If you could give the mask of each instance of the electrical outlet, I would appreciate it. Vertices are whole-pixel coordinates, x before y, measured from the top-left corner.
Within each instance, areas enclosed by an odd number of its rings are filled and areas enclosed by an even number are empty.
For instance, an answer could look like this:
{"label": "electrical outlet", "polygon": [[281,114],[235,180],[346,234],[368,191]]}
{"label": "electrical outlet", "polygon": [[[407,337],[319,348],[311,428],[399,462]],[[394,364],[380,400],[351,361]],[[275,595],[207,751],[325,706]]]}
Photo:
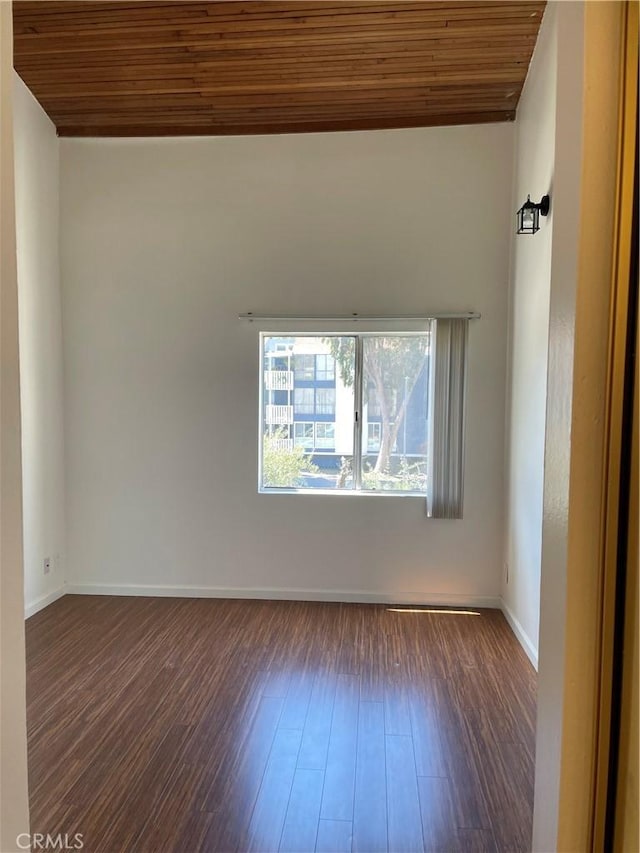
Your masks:
{"label": "electrical outlet", "polygon": [[44,559],[44,574],[46,575],[50,573],[51,567],[51,558],[48,557]]}

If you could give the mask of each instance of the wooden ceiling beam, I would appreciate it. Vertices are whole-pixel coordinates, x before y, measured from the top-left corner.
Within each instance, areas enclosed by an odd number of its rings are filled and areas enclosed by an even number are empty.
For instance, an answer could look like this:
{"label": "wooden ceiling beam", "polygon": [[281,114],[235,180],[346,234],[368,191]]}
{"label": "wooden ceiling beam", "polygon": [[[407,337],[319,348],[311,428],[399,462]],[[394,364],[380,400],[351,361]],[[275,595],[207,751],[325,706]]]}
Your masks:
{"label": "wooden ceiling beam", "polygon": [[[507,32],[481,36],[473,33],[457,35],[453,38],[441,31],[434,35],[423,35],[410,39],[398,36],[391,30],[384,39],[360,42],[356,45],[348,42],[300,44],[293,41],[275,44],[262,43],[258,46],[245,46],[223,40],[214,40],[192,44],[174,43],[169,46],[146,46],[140,43],[136,55],[136,63],[139,56],[170,57],[188,56],[195,58],[205,55],[225,60],[230,58],[247,59],[263,57],[333,55],[342,52],[356,52],[364,54],[394,52],[418,52],[438,49],[444,51],[452,50],[463,51],[469,48],[523,46],[532,50],[536,39],[536,32],[517,33]],[[93,53],[89,47],[81,52],[66,53],[62,51],[51,53],[26,52],[18,46],[18,57],[21,64],[39,59],[43,63],[87,62],[87,57],[82,54]],[[122,62],[122,56],[117,52],[97,51],[89,58],[92,63],[101,61],[116,64]]]}
{"label": "wooden ceiling beam", "polygon": [[[62,99],[114,97],[125,98],[132,96],[162,94],[179,95],[196,91],[202,95],[236,95],[268,93],[290,93],[316,91],[332,92],[342,90],[382,90],[460,81],[467,79],[465,72],[442,71],[438,72],[383,78],[325,79],[278,82],[267,81],[262,83],[242,82],[227,84],[218,84],[205,78],[193,86],[186,86],[180,81],[158,81],[153,87],[146,81],[128,81],[124,86],[96,84],[61,85],[41,90],[41,96],[49,102]],[[496,82],[517,86],[519,75],[514,71],[497,69],[473,71],[475,81]]]}
{"label": "wooden ceiling beam", "polygon": [[[356,65],[343,64],[327,65],[322,69],[301,67],[293,74],[287,73],[287,68],[279,67],[264,69],[259,74],[254,71],[230,72],[223,73],[205,68],[208,73],[198,74],[197,70],[185,68],[171,69],[158,67],[140,74],[135,81],[154,87],[164,81],[192,81],[195,89],[205,80],[214,80],[219,83],[229,80],[276,80],[285,78],[297,81],[309,79],[329,80],[336,77],[345,80],[359,78],[363,72],[376,79],[391,75],[415,75],[431,71],[435,72],[451,68],[450,64],[439,62],[419,62],[415,60],[395,63],[384,67],[376,66],[360,68]],[[518,75],[522,62],[516,61],[500,64],[490,58],[479,58],[461,62],[457,67],[470,72],[483,69],[509,69]],[[82,84],[119,84],[126,83],[126,73],[91,71],[82,77]],[[51,86],[51,76],[44,71],[40,73],[30,73],[29,78],[31,84],[39,84],[43,95],[46,86]],[[56,78],[56,86],[74,86],[78,75],[68,72]]]}
{"label": "wooden ceiling beam", "polygon": [[124,113],[135,111],[141,113],[154,106],[167,111],[180,108],[233,109],[248,110],[254,108],[274,109],[280,106],[302,107],[306,105],[323,112],[330,106],[340,104],[356,106],[360,103],[397,104],[408,102],[419,106],[429,103],[447,102],[461,96],[473,100],[493,99],[497,103],[507,103],[509,108],[517,101],[518,92],[514,90],[507,92],[503,89],[467,89],[439,92],[408,90],[395,90],[393,98],[375,91],[362,93],[357,97],[346,95],[340,99],[321,93],[306,94],[295,96],[270,96],[235,98],[217,98],[195,95],[185,95],[178,99],[171,96],[151,96],[140,98],[129,98],[124,104],[120,98],[105,99],[59,100],[45,103],[45,107],[52,114],[64,111],[81,112],[88,110],[113,113],[117,111]]}
{"label": "wooden ceiling beam", "polygon": [[126,137],[149,136],[214,136],[255,134],[259,135],[318,132],[376,130],[433,126],[448,126],[464,124],[476,124],[512,121],[516,114],[512,111],[493,111],[462,114],[455,113],[436,116],[428,115],[418,115],[409,118],[391,119],[346,119],[342,121],[322,120],[300,122],[224,125],[206,124],[189,126],[179,123],[160,125],[152,128],[153,133],[146,124],[137,124],[109,127],[94,127],[90,125],[63,125],[58,128],[59,135],[65,137]]}
{"label": "wooden ceiling beam", "polygon": [[[218,21],[206,17],[195,20],[191,23],[183,22],[177,31],[175,21],[168,17],[164,21],[145,25],[145,35],[159,35],[178,32],[181,36],[213,34],[220,37],[284,35],[302,30],[309,35],[342,31],[374,32],[384,26],[401,21],[402,27],[426,26],[433,27],[465,27],[476,20],[478,11],[454,7],[445,13],[431,10],[417,11],[397,12],[340,16],[331,15],[313,18],[311,24],[309,17],[282,18],[266,17],[260,20]],[[71,27],[57,24],[40,25],[36,28],[29,24],[18,25],[13,35],[25,43],[40,41],[53,35],[57,38],[71,38],[86,37],[92,40],[101,37],[118,38],[139,34],[139,26],[134,23],[122,24],[109,23],[102,26],[88,20],[82,27]],[[484,9],[482,19],[485,26],[509,26],[522,23],[528,24],[542,14],[534,5],[524,3],[512,6],[508,13],[500,9]]]}
{"label": "wooden ceiling beam", "polygon": [[[348,45],[331,51],[280,51],[230,52],[222,55],[218,52],[191,51],[183,49],[172,51],[140,51],[136,58],[136,68],[168,68],[175,66],[195,71],[206,68],[232,69],[248,66],[253,68],[310,65],[317,63],[331,64],[348,61],[389,63],[395,60],[448,59],[452,64],[474,56],[494,58],[499,61],[513,57],[528,59],[531,53],[531,39],[506,43],[492,43],[472,42],[462,47],[455,44],[432,43],[412,49],[392,44],[373,47],[367,51],[357,51]],[[66,71],[75,73],[97,69],[126,71],[119,62],[108,56],[96,56],[89,67],[85,66],[86,58],[78,55],[41,57],[34,55],[21,58],[21,67],[48,72],[57,75]]]}
{"label": "wooden ceiling beam", "polygon": [[[111,51],[120,53],[142,49],[181,46],[205,47],[209,49],[224,41],[227,48],[286,48],[293,45],[328,45],[361,42],[373,42],[386,43],[389,38],[389,30],[378,30],[367,32],[338,29],[333,32],[324,31],[316,36],[306,33],[275,34],[260,38],[245,36],[223,39],[219,36],[197,33],[189,34],[178,32],[155,36],[143,31],[126,39],[97,36],[80,40],[76,36],[59,38],[55,36],[40,37],[30,42],[18,36],[15,40],[15,47],[19,55],[41,54],[89,53]],[[393,39],[408,42],[430,38],[449,40],[466,37],[491,40],[494,36],[537,35],[537,23],[528,21],[505,28],[496,24],[458,27],[437,26],[394,28]]]}
{"label": "wooden ceiling beam", "polygon": [[[419,14],[451,18],[468,16],[476,20],[479,15],[503,17],[528,11],[542,13],[545,3],[538,0],[520,0],[484,2],[480,0],[458,0],[454,2],[410,2],[360,4],[348,2],[306,4],[269,2],[260,4],[226,3],[200,3],[180,2],[179,22],[212,22],[220,24],[229,23],[236,25],[264,22],[268,27],[291,20],[313,21],[315,25],[324,19],[338,20],[346,23],[364,16],[378,16],[378,20],[392,20],[399,16]],[[14,19],[17,25],[31,30],[60,29],[64,26],[78,29],[88,24],[116,28],[126,23],[143,21],[147,27],[157,21],[176,20],[174,4],[159,5],[147,2],[124,6],[114,3],[101,3],[99,8],[90,9],[91,4],[60,3],[55,10],[47,10],[38,2],[38,19],[34,24],[32,0],[25,2],[14,0]]]}
{"label": "wooden ceiling beam", "polygon": [[[239,115],[221,119],[213,118],[205,114],[184,116],[178,113],[165,115],[164,117],[133,117],[127,121],[119,117],[113,121],[103,120],[91,121],[89,117],[82,117],[82,122],[92,129],[92,135],[101,135],[97,132],[101,127],[107,135],[116,136],[116,128],[121,127],[123,136],[130,135],[129,127],[146,125],[149,129],[148,135],[159,135],[161,130],[170,124],[174,127],[182,126],[186,129],[193,127],[208,127],[214,136],[217,128],[221,132],[227,127],[263,127],[271,122],[275,125],[310,123],[319,121],[316,114],[304,114],[300,115],[288,113],[258,116]],[[507,121],[516,114],[514,110],[498,110],[495,105],[482,106],[476,111],[473,105],[440,110],[388,112],[355,111],[351,112],[328,112],[321,122],[339,124],[345,121],[353,120],[379,122],[381,127],[391,127],[395,118],[400,123],[419,115],[427,127],[445,123],[439,120],[443,116],[465,116],[465,123],[473,123],[468,121],[468,115],[488,114],[504,116],[500,121]],[[58,119],[58,133],[62,135],[62,129],[79,125],[78,116],[69,116]]]}
{"label": "wooden ceiling beam", "polygon": [[[55,112],[57,119],[74,117],[80,114],[94,117],[92,123],[97,123],[101,115],[106,117],[107,122],[120,117],[127,123],[131,123],[132,118],[143,115],[147,118],[155,116],[163,117],[183,115],[207,116],[212,120],[224,120],[230,116],[244,116],[248,118],[257,115],[265,116],[283,114],[294,115],[318,115],[318,105],[281,104],[274,106],[254,106],[241,108],[230,105],[226,108],[214,107],[208,104],[175,106],[169,109],[152,103],[143,110],[136,108],[109,111],[85,106],[79,111],[66,107]],[[513,108],[513,99],[507,101],[494,97],[475,98],[468,95],[433,101],[417,101],[409,100],[398,103],[375,100],[353,104],[326,104],[322,106],[322,115],[341,113],[347,114],[367,111],[373,113],[423,113],[436,111],[448,113],[460,108],[468,110],[477,105],[477,111],[483,111],[488,109],[506,111]]]}

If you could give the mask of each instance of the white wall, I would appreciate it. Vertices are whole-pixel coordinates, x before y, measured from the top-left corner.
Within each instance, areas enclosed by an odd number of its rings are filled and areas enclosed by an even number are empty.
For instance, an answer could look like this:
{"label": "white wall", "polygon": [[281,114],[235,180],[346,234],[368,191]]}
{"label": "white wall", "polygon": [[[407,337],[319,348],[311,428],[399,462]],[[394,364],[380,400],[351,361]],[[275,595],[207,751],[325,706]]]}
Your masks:
{"label": "white wall", "polygon": [[20,384],[14,194],[13,129],[12,118],[12,5],[1,2],[0,7],[0,340],[1,344],[0,361],[0,693],[2,704],[0,719],[0,850],[10,853],[18,849],[17,835],[29,831],[27,769],[23,555],[22,550]]}
{"label": "white wall", "polygon": [[[342,134],[175,140],[61,140],[61,249],[65,334],[68,549],[68,580],[73,590],[100,587],[225,589],[313,595],[315,591],[427,600],[497,600],[502,559],[505,366],[513,126],[498,125]],[[415,313],[444,309],[481,311],[483,316],[471,328],[465,520],[427,520],[423,500],[416,498],[257,495],[257,327],[237,321],[239,311],[302,313]]]}
{"label": "white wall", "polygon": [[[558,835],[560,808],[560,774],[565,727],[576,726],[576,719],[564,719],[566,653],[569,480],[572,453],[579,448],[572,448],[572,398],[578,278],[582,149],[584,38],[584,3],[553,3],[559,63],[557,68],[555,170],[552,203],[554,209],[549,320],[549,360],[545,438],[545,475],[543,505],[543,536],[540,602],[540,664],[538,674],[538,693],[533,840],[533,850],[542,853],[552,850],[582,850],[582,846],[558,847]],[[590,775],[573,777],[576,790],[589,786]],[[569,668],[572,692],[585,675]],[[586,755],[589,751],[585,740],[580,748]]]}
{"label": "white wall", "polygon": [[[502,593],[507,615],[533,662],[537,665],[539,624],[545,429],[553,207],[553,200],[549,217],[540,217],[541,229],[534,237],[513,234],[511,278],[508,378],[505,548],[505,568]],[[529,195],[537,203],[544,194],[553,194],[556,117],[557,41],[555,4],[548,4],[517,113],[516,130],[513,211],[517,210]]]}
{"label": "white wall", "polygon": [[534,821],[534,850],[580,851],[601,845],[592,841],[593,814],[597,781],[599,709],[606,683],[603,679],[603,644],[611,601],[605,589],[615,574],[610,547],[613,526],[602,522],[611,510],[607,490],[612,489],[616,463],[606,455],[615,442],[617,407],[609,383],[611,366],[610,325],[616,295],[612,281],[616,208],[622,17],[625,10],[623,3],[558,3],[558,66],[554,236],[552,256],[540,625],[540,665],[538,683],[538,726]]}
{"label": "white wall", "polygon": [[[52,601],[60,592],[64,581],[65,523],[62,324],[59,261],[59,143],[54,126],[20,78],[14,74],[14,120],[18,285],[20,335],[22,430],[25,597],[27,615]],[[44,558],[50,558],[50,573],[44,574]]]}

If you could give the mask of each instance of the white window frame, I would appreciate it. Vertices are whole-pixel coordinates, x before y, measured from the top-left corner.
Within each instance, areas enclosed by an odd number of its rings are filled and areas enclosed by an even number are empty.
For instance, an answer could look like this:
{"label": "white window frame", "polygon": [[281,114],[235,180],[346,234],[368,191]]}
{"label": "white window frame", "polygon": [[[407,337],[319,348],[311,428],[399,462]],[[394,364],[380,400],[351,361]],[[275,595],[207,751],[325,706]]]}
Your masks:
{"label": "white window frame", "polygon": [[[259,377],[264,376],[264,339],[274,337],[300,338],[304,337],[317,338],[328,338],[332,337],[355,338],[354,388],[353,459],[353,488],[329,489],[299,488],[263,486],[262,479],[262,449],[263,445],[262,430],[264,382],[260,382],[259,393],[259,440],[258,493],[264,494],[347,495],[362,497],[417,497],[429,501],[429,487],[425,490],[379,490],[362,488],[363,438],[363,414],[364,400],[363,377],[363,340],[367,337],[423,337],[430,334],[430,375],[428,381],[429,395],[431,393],[434,364],[433,353],[434,325],[431,320],[428,326],[414,331],[383,328],[370,331],[333,331],[325,330],[304,332],[274,331],[260,331],[259,336]],[[431,432],[431,424],[427,422],[427,435],[429,440]],[[314,389],[314,417],[316,412],[315,394],[318,389]],[[293,409],[295,413],[295,390]],[[300,415],[310,414],[299,412]]]}

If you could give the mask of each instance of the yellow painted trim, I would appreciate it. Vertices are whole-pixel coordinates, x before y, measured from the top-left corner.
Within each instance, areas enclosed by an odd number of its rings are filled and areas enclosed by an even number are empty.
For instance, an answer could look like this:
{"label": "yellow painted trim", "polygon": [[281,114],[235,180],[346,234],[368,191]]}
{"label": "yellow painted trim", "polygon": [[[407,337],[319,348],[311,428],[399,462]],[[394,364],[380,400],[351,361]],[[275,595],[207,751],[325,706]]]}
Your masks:
{"label": "yellow painted trim", "polygon": [[617,269],[618,173],[620,81],[622,35],[626,4],[622,2],[584,3],[583,153],[580,208],[576,213],[580,224],[573,372],[566,593],[563,717],[560,751],[560,780],[556,852],[565,853],[588,853],[597,849],[596,800],[599,760],[602,755],[601,720],[603,641],[608,625],[602,617],[610,525],[609,513],[617,510],[608,498],[618,493],[612,480],[620,481],[611,448],[611,382],[618,377],[612,366],[611,318],[616,312],[612,270]]}
{"label": "yellow painted trim", "polygon": [[635,149],[638,58],[638,6],[627,2],[623,6],[618,127],[618,147],[612,278],[612,297],[609,338],[609,359],[604,484],[605,505],[603,539],[604,544],[602,590],[602,626],[600,655],[599,708],[596,761],[596,782],[594,794],[594,850],[604,849],[606,807],[609,782],[609,771],[614,628],[618,550],[620,467],[622,444],[622,426],[628,317],[635,175]]}
{"label": "yellow painted trim", "polygon": [[[613,853],[637,853],[640,849],[639,809],[640,805],[640,720],[639,716],[640,670],[639,627],[640,620],[639,581],[639,528],[640,506],[638,489],[639,469],[639,429],[640,369],[636,359],[635,372],[635,392],[632,437],[631,488],[629,511],[626,607],[624,634],[622,701],[620,728],[619,761],[616,796]],[[636,338],[636,352],[638,352],[638,338]]]}

